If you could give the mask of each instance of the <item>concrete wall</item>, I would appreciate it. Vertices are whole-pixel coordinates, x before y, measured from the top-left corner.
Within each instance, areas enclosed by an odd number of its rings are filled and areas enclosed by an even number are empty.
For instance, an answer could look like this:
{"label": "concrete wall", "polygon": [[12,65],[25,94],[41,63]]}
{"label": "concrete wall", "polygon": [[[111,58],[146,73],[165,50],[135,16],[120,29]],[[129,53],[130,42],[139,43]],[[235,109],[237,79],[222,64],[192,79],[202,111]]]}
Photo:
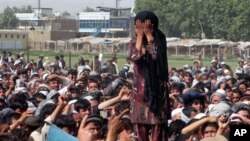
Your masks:
{"label": "concrete wall", "polygon": [[68,30],[77,31],[78,29],[78,24],[76,20],[72,19],[56,19],[52,21],[52,25],[50,26],[52,26],[52,30]]}
{"label": "concrete wall", "polygon": [[0,49],[26,49],[28,44],[28,33],[24,31],[12,30],[0,30]]}
{"label": "concrete wall", "polygon": [[71,39],[76,37],[76,32],[74,31],[63,31],[57,30],[59,31],[51,31],[51,40],[55,40],[53,41],[60,40],[66,40]]}
{"label": "concrete wall", "polygon": [[51,40],[51,36],[50,32],[52,31],[46,30],[30,30],[28,31],[29,35],[29,42],[39,42],[49,40]]}

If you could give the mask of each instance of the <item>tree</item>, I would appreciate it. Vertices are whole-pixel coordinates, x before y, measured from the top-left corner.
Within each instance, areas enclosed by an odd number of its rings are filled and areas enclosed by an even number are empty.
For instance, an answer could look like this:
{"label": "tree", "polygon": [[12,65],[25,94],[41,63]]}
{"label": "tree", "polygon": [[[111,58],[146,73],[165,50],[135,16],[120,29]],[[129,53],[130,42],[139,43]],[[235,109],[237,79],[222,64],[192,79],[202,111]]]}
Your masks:
{"label": "tree", "polygon": [[86,8],[81,11],[85,12],[96,12],[96,10],[92,8],[87,6],[88,7],[84,7]]}
{"label": "tree", "polygon": [[32,7],[29,5],[28,6],[24,6],[20,8],[16,7],[13,7],[12,10],[16,13],[32,13],[33,11]]}
{"label": "tree", "polygon": [[156,13],[160,20],[160,26],[163,30],[167,36],[171,36],[187,38],[201,38],[201,33],[205,33],[207,38],[219,38],[228,40],[239,41],[246,41],[250,39],[250,32],[249,28],[250,20],[250,9],[248,8],[250,5],[250,0],[153,0],[135,0],[135,12],[146,10],[150,10]]}
{"label": "tree", "polygon": [[13,9],[9,7],[8,7],[3,11],[4,12],[0,14],[0,28],[3,29],[13,29],[17,27],[19,20],[16,18],[15,13]]}
{"label": "tree", "polygon": [[71,15],[68,11],[64,11],[62,14],[62,16],[71,16]]}

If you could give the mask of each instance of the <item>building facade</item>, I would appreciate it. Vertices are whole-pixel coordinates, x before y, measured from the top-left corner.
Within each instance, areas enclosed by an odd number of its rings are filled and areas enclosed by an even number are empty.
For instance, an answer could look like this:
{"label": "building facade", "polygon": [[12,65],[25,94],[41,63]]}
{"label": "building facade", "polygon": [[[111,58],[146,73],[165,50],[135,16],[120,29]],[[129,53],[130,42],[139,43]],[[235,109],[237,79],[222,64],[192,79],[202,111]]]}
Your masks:
{"label": "building facade", "polygon": [[27,49],[28,45],[28,33],[24,31],[14,30],[0,30],[0,49]]}
{"label": "building facade", "polygon": [[80,12],[79,15],[78,19],[79,23],[79,32],[82,33],[94,36],[101,36],[108,35],[114,37],[124,37],[129,36],[129,34],[131,30],[132,16],[131,12],[131,8],[127,8],[119,9],[114,8],[98,7],[100,12]]}

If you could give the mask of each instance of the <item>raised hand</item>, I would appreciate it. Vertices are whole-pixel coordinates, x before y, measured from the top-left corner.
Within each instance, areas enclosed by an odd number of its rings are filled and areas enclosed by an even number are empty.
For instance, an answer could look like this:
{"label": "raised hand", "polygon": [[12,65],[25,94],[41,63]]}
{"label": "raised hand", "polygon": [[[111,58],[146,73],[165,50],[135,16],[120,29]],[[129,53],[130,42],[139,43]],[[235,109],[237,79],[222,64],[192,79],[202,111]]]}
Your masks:
{"label": "raised hand", "polygon": [[153,25],[152,25],[150,20],[145,20],[144,25],[143,23],[144,27],[144,34],[147,36],[152,35],[153,31]]}
{"label": "raised hand", "polygon": [[77,136],[79,140],[80,141],[93,141],[94,139],[94,135],[86,126],[86,122],[88,115],[87,115],[85,116],[84,116],[81,122],[80,126],[78,130],[78,136]]}
{"label": "raised hand", "polygon": [[124,86],[123,86],[119,93],[118,98],[119,96],[120,100],[129,100],[130,98],[130,92],[131,92],[128,87]]}
{"label": "raised hand", "polygon": [[23,112],[20,118],[18,119],[23,122],[24,120],[25,122],[25,119],[31,116],[33,116],[33,111],[29,110],[28,110],[24,112]]}
{"label": "raised hand", "polygon": [[135,31],[137,35],[137,36],[142,37],[143,37],[144,31],[144,23],[140,20],[136,20],[135,27]]}
{"label": "raised hand", "polygon": [[125,110],[117,116],[113,115],[111,117],[109,120],[108,127],[108,131],[107,140],[110,141],[115,141],[120,132],[122,132],[122,131],[124,128],[124,126],[122,122],[122,116],[123,116],[129,112],[129,109],[127,109]]}
{"label": "raised hand", "polygon": [[226,114],[222,114],[219,118],[218,122],[219,128],[221,128],[225,129],[228,125],[230,120],[229,121],[229,117],[225,117],[228,116]]}
{"label": "raised hand", "polygon": [[67,99],[65,97],[61,96],[59,96],[58,99],[58,105],[62,106],[63,107],[67,105]]}

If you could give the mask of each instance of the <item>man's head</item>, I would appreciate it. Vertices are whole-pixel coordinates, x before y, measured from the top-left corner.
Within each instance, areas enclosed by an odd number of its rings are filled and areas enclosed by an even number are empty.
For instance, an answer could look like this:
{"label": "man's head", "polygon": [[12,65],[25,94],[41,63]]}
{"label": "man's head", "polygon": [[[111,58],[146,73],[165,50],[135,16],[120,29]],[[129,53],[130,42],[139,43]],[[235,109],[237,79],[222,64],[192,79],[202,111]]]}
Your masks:
{"label": "man's head", "polygon": [[70,134],[74,135],[75,133],[76,122],[74,121],[72,117],[65,115],[59,115],[55,123],[57,126],[66,132]]}
{"label": "man's head", "polygon": [[68,77],[71,81],[75,82],[77,77],[77,70],[75,69],[70,69],[68,72]]}
{"label": "man's head", "polygon": [[97,115],[91,115],[87,117],[85,124],[85,129],[86,127],[88,131],[89,130],[94,136],[94,138],[98,138],[100,134],[101,129],[103,124],[103,120],[101,116]]}
{"label": "man's head", "polygon": [[202,134],[204,138],[209,137],[214,137],[216,134],[219,126],[218,125],[216,122],[208,122],[203,125],[201,131],[202,129]]}
{"label": "man's head", "polygon": [[95,91],[99,89],[99,83],[95,80],[91,79],[93,80],[89,80],[87,87],[88,89],[89,94],[90,93]]}
{"label": "man's head", "polygon": [[63,82],[62,81],[61,77],[57,76],[59,75],[52,74],[48,76],[47,79],[47,85],[48,85],[50,89],[59,90],[59,84]]}
{"label": "man's head", "polygon": [[87,115],[90,115],[91,113],[91,105],[89,101],[85,99],[81,99],[77,100],[77,101],[74,106],[76,112],[77,111],[79,113],[82,118]]}

